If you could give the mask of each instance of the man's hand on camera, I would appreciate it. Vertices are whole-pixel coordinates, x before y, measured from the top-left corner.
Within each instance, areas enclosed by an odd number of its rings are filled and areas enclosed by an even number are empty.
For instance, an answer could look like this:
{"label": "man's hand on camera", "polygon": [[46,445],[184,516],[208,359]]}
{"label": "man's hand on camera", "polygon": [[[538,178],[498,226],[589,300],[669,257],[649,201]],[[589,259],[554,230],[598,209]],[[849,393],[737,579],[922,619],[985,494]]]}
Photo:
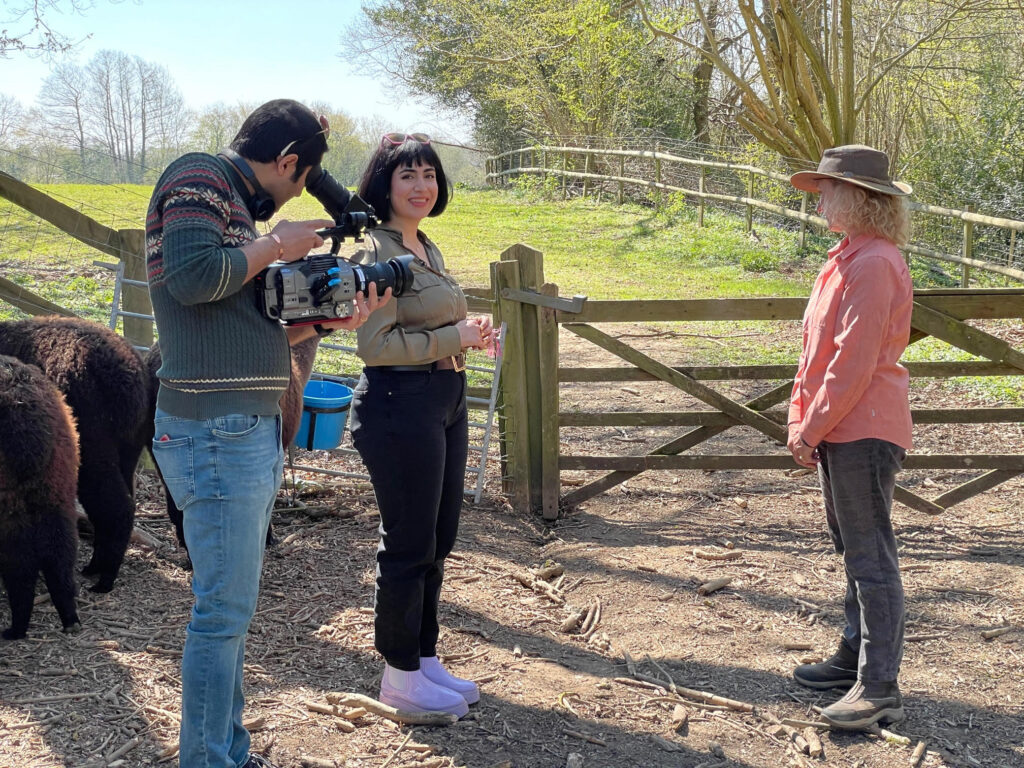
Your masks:
{"label": "man's hand on camera", "polygon": [[333,226],[333,220],[318,220],[296,221],[280,220],[267,236],[279,244],[278,260],[291,262],[303,258],[313,249],[322,246],[324,242],[322,237],[315,232],[325,227]]}
{"label": "man's hand on camera", "polygon": [[370,283],[369,290],[369,296],[364,299],[363,292],[358,292],[353,302],[353,314],[346,318],[320,323],[322,327],[335,330],[355,330],[364,324],[371,313],[391,300],[392,290],[389,286],[382,297],[378,297],[376,283]]}

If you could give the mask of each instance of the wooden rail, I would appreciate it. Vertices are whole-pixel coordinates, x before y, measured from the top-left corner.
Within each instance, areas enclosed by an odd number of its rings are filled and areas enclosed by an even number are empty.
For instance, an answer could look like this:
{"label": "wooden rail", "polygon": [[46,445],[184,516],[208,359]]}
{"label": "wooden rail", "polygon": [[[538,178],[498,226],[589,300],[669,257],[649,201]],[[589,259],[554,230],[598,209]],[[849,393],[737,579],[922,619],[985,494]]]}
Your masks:
{"label": "wooden rail", "polygon": [[[754,193],[756,177],[789,185],[789,175],[745,164],[686,157],[652,150],[627,150],[543,145],[512,150],[487,158],[485,178],[497,184],[511,177],[522,175],[554,176],[562,179],[564,198],[567,180],[583,181],[584,194],[589,194],[594,182],[608,182],[618,186],[618,199],[621,204],[624,185],[662,192],[676,192],[698,200],[698,225],[703,226],[705,201],[734,204],[745,208],[746,230],[751,231],[753,210],[757,210],[800,223],[801,245],[809,225],[827,227],[826,219],[807,212],[808,193],[802,193],[800,210],[758,198]],[[1017,234],[1024,231],[1024,221],[981,214],[969,209],[954,209],[910,200],[907,205],[914,216],[928,215],[962,223],[962,235],[959,253],[950,253],[924,243],[910,243],[904,249],[905,253],[960,265],[962,286],[968,287],[972,268],[1024,281],[1024,271],[1013,266]],[[1006,230],[1009,243],[1008,257],[1002,262],[977,257],[975,224]],[[745,182],[746,194],[727,194],[707,191],[707,170],[724,170],[735,174]],[[698,189],[665,183],[665,164],[694,168],[700,171]],[[626,157],[651,163],[651,177],[625,176],[623,170]],[[617,159],[620,171],[617,175],[594,172],[592,160],[599,157]],[[571,157],[584,157],[584,171],[568,170]],[[543,160],[541,165],[534,164],[538,156]],[[528,152],[529,163],[524,162]]]}
{"label": "wooden rail", "polygon": [[[145,244],[145,232],[139,229],[112,229],[5,173],[0,172],[0,196],[52,224],[60,230],[99,251],[124,261],[126,278],[141,281],[146,281]],[[29,314],[58,314],[74,316],[75,312],[59,306],[7,280],[0,278],[0,298]],[[136,347],[149,347],[153,340],[153,327],[151,321],[138,317],[126,316],[123,321],[124,335]],[[153,314],[148,291],[145,287],[126,285],[122,297],[122,309],[135,315],[146,316]]]}

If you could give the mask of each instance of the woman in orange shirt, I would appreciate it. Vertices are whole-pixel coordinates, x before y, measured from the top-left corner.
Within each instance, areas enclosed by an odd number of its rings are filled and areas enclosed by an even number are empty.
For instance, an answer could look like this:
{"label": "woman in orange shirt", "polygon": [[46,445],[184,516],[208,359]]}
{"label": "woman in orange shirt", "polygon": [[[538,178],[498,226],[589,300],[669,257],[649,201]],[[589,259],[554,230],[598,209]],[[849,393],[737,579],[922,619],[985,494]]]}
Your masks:
{"label": "woman in orange shirt", "polygon": [[844,632],[837,653],[822,663],[797,666],[794,676],[798,683],[817,689],[850,688],[844,697],[821,711],[822,717],[836,728],[861,729],[880,721],[899,721],[905,716],[897,680],[902,654],[904,630],[904,598],[891,519],[891,509],[896,476],[911,445],[911,421],[908,397],[909,374],[898,362],[908,342],[913,299],[910,275],[899,249],[909,238],[909,218],[903,199],[912,189],[890,179],[888,157],[882,152],[859,144],[826,149],[816,171],[798,172],[790,178],[795,188],[820,194],[819,212],[826,217],[831,231],[846,235],[831,251],[816,280],[803,320],[803,347],[791,397],[788,421],[788,446],[797,464],[818,469],[829,529],[837,552],[843,555],[847,581]]}

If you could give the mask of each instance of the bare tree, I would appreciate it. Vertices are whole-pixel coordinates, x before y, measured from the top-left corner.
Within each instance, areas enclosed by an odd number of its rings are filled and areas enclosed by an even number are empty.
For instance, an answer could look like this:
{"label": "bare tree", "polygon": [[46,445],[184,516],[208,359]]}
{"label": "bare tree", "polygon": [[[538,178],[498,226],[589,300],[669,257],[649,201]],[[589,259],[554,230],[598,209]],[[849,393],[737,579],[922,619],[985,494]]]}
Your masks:
{"label": "bare tree", "polygon": [[41,108],[44,125],[49,135],[62,145],[71,148],[78,154],[80,166],[77,171],[85,174],[88,170],[88,154],[89,135],[86,116],[87,80],[84,71],[74,64],[66,63],[57,66],[45,80],[39,94],[38,101]]}
{"label": "bare tree", "polygon": [[88,37],[88,35],[75,39],[51,26],[46,18],[52,13],[69,14],[82,14],[94,5],[94,0],[23,0],[0,3],[0,59],[9,57],[14,53],[49,56],[65,53]]}
{"label": "bare tree", "polygon": [[21,126],[24,116],[24,109],[19,101],[11,95],[0,93],[0,146],[8,146],[15,131]]}
{"label": "bare tree", "polygon": [[[742,106],[737,116],[740,125],[761,143],[784,156],[816,161],[824,148],[859,140],[864,136],[869,104],[883,83],[903,74],[902,66],[911,56],[928,54],[928,49],[946,46],[959,27],[992,10],[991,0],[940,0],[923,4],[908,0],[735,0],[728,12],[743,32],[743,44],[757,63],[753,78],[722,53],[724,41],[714,21],[720,0],[693,0],[694,21],[704,33],[704,44],[696,43],[681,22],[675,24],[651,12],[651,0],[634,0],[653,36],[672,40],[704,56],[739,92]],[[914,81],[903,81],[903,88],[916,86]],[[894,154],[899,147],[884,147]]]}

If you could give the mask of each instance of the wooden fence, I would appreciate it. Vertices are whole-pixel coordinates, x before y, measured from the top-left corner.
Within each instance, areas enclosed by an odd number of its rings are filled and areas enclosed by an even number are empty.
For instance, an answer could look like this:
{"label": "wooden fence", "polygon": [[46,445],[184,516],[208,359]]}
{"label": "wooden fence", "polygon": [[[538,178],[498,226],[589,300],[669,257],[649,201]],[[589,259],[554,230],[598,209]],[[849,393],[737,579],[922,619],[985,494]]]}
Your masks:
{"label": "wooden fence", "polygon": [[[802,248],[808,225],[826,227],[825,219],[808,212],[809,194],[793,192],[789,184],[789,175],[744,164],[679,156],[654,150],[633,150],[554,146],[529,146],[489,157],[486,162],[486,179],[495,184],[506,183],[512,176],[529,175],[558,179],[563,197],[567,195],[570,182],[578,182],[583,195],[602,194],[606,183],[612,185],[617,201],[622,204],[628,186],[659,193],[676,192],[696,200],[698,226],[704,226],[705,206],[709,202],[743,207],[747,232],[752,229],[755,210],[798,223]],[[959,231],[958,253],[949,252],[949,237],[941,243],[914,242],[905,246],[904,253],[959,265],[962,288],[970,285],[972,268],[1024,281],[1024,270],[1016,265],[1024,260],[1024,254],[1018,242],[1024,232],[1024,221],[983,215],[968,209],[962,210],[929,205],[911,200],[909,206],[917,229],[934,232],[934,228],[923,226],[925,217],[934,217]],[[776,197],[783,202],[772,202],[755,196],[759,179],[784,185]],[[696,175],[696,188],[683,186],[676,180],[678,168],[691,169]],[[727,172],[730,183],[718,185],[719,191],[709,190],[709,172]],[[987,237],[980,240],[977,230],[980,225],[992,229]],[[799,211],[784,204],[799,194]],[[737,195],[734,188],[742,181],[745,190]],[[631,163],[631,175],[627,175],[627,160]]]}
{"label": "wooden fence", "polygon": [[[5,173],[0,172],[0,196],[40,218],[87,245],[124,263],[124,278],[144,284],[147,279],[145,259],[145,232],[141,229],[112,229]],[[120,299],[122,309],[132,314],[124,317],[124,336],[136,346],[149,347],[153,340],[153,323],[144,317],[153,314],[147,287],[125,283]],[[0,299],[31,315],[48,314],[75,316],[74,311],[57,305],[8,279],[0,277]]]}
{"label": "wooden fence", "polygon": [[[746,424],[775,441],[785,442],[785,411],[772,408],[787,400],[796,364],[672,367],[597,329],[599,323],[798,320],[802,315],[806,298],[775,298],[633,301],[587,301],[584,297],[560,298],[557,287],[544,281],[543,254],[525,245],[515,245],[490,266],[490,286],[467,290],[471,311],[494,314],[496,324],[507,322],[499,417],[504,487],[518,510],[539,510],[548,520],[556,517],[561,506],[576,504],[645,471],[692,469],[794,469],[790,455],[686,455],[688,450],[733,427]],[[973,361],[907,363],[912,377],[1008,376],[1024,374],[1024,354],[1008,343],[963,322],[969,319],[1024,318],[1024,289],[950,289],[915,291],[912,342],[930,335],[981,358]],[[0,172],[0,194],[85,243],[124,262],[125,276],[145,281],[144,238],[142,230],[109,228]],[[657,380],[669,383],[710,406],[711,410],[676,412],[561,412],[557,382],[615,383]],[[982,472],[977,477],[930,500],[901,487],[896,498],[914,509],[934,514],[1024,472],[1024,454],[913,454],[905,461],[905,469],[968,469]],[[559,439],[561,427],[685,427],[689,430],[644,455],[592,456],[562,454]],[[943,409],[917,407],[912,412],[916,424],[1024,423],[1024,408]],[[609,368],[572,368],[559,365],[559,326],[619,357],[629,365]],[[124,335],[138,346],[148,346],[154,337],[146,288],[126,285],[121,308],[139,316],[124,316]],[[75,314],[1,277],[0,298],[30,314]],[[716,380],[778,381],[773,389],[745,402],[735,402],[702,382]],[[598,479],[563,494],[560,472],[579,469],[605,471]],[[470,387],[469,396],[486,397],[490,393]]]}
{"label": "wooden fence", "polygon": [[[795,465],[788,452],[768,455],[721,455],[684,453],[729,429],[743,424],[784,445],[786,441],[786,409],[773,407],[787,402],[797,365],[671,366],[652,357],[597,328],[600,323],[799,320],[807,298],[767,298],[630,301],[591,301],[559,298],[557,287],[544,281],[542,253],[519,244],[507,250],[490,271],[497,319],[509,324],[503,391],[508,448],[509,476],[516,480],[510,490],[515,508],[539,511],[548,519],[556,518],[560,506],[574,505],[648,470],[794,469]],[[973,361],[906,363],[912,377],[1008,376],[1024,374],[1024,354],[1006,342],[964,322],[969,319],[1024,318],[1024,289],[944,289],[915,291],[911,344],[929,335],[981,358]],[[674,386],[712,408],[681,412],[561,411],[557,382],[621,383],[658,380]],[[930,500],[901,486],[895,491],[898,502],[932,515],[1024,472],[1024,454],[910,454],[904,469],[979,470],[979,476]],[[560,451],[560,427],[685,427],[688,431],[642,455],[601,456],[566,454]],[[913,408],[912,413],[916,424],[1024,423],[1024,408]],[[629,365],[609,368],[560,367],[559,360],[559,326],[616,356]],[[732,401],[704,381],[781,381],[775,388],[744,402]],[[599,470],[606,473],[584,486],[564,493],[560,479],[562,470]]]}

